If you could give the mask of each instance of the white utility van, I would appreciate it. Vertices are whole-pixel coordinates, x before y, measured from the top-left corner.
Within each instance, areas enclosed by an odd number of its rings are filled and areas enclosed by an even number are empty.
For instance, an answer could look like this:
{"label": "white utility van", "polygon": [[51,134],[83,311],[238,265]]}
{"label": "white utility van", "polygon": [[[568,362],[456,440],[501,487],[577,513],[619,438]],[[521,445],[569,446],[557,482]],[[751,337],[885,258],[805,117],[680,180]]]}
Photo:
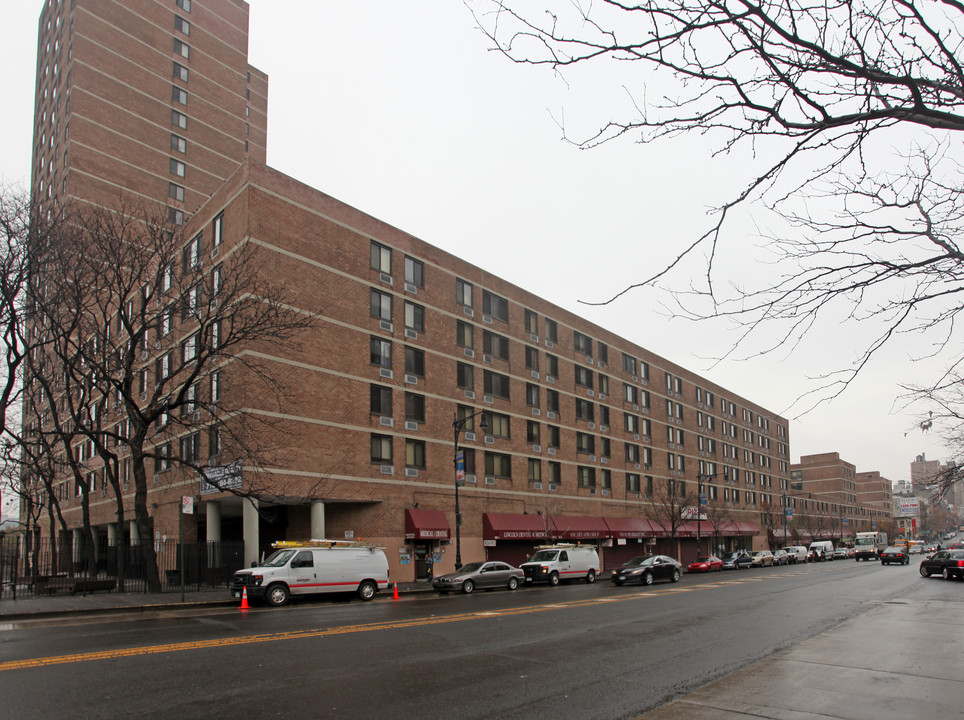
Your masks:
{"label": "white utility van", "polygon": [[557,544],[546,546],[539,546],[529,560],[520,566],[524,573],[526,583],[546,582],[553,586],[564,580],[581,579],[588,583],[593,583],[600,570],[600,563],[596,548],[571,544]]}
{"label": "white utility van", "polygon": [[257,566],[237,571],[233,576],[231,587],[232,598],[240,599],[246,588],[248,599],[263,600],[272,606],[286,605],[291,596],[339,592],[356,592],[364,600],[371,600],[379,590],[387,589],[389,584],[388,562],[383,549],[373,544],[357,541],[312,540],[303,542],[281,542],[273,544],[274,553]]}
{"label": "white utility van", "polygon": [[815,541],[810,544],[809,548],[813,561],[828,560],[833,560],[834,547],[832,541]]}
{"label": "white utility van", "polygon": [[793,564],[800,563],[806,563],[807,559],[807,548],[804,546],[788,546],[784,548],[789,557],[789,562]]}

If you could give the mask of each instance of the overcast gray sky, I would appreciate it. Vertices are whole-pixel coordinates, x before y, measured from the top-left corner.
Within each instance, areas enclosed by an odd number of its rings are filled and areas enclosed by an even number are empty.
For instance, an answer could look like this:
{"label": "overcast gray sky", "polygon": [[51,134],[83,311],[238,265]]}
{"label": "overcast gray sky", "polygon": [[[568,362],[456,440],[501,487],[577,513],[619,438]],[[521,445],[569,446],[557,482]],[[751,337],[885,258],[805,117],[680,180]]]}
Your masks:
{"label": "overcast gray sky", "polygon": [[[713,159],[704,138],[692,136],[645,147],[623,139],[593,150],[579,150],[562,140],[561,122],[575,138],[589,133],[611,115],[606,109],[630,102],[621,86],[629,77],[596,76],[582,69],[562,79],[548,70],[518,66],[491,51],[466,8],[456,0],[252,0],[249,60],[269,75],[268,163],[280,171],[507,279],[777,412],[791,417],[794,398],[811,387],[807,376],[849,364],[858,355],[854,328],[829,323],[794,351],[741,362],[711,363],[732,341],[732,328],[670,320],[659,311],[660,295],[643,291],[630,293],[611,305],[593,308],[577,302],[599,300],[640,279],[707,225],[706,210],[726,198],[745,181],[748,159]],[[878,470],[893,481],[909,478],[909,463],[923,451],[930,460],[946,457],[938,436],[914,430],[914,417],[894,411],[899,382],[916,379],[926,364],[909,362],[916,349],[905,342],[874,362],[844,396],[790,422],[791,457],[836,450],[861,471]],[[42,0],[5,2],[0,13],[0,56],[7,69],[5,113],[0,114],[0,182],[28,185],[37,25]],[[737,224],[745,254],[757,240],[753,227],[770,221],[759,208]],[[729,260],[735,272],[754,272],[747,254]]]}

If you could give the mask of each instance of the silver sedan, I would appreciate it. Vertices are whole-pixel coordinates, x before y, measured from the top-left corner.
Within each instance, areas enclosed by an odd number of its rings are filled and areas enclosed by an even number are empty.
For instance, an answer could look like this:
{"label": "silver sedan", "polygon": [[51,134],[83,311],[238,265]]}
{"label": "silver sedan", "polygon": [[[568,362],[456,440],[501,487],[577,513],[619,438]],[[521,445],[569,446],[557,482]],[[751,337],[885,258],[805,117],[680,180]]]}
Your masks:
{"label": "silver sedan", "polygon": [[477,589],[487,589],[499,587],[514,591],[524,579],[524,572],[520,569],[499,561],[467,563],[458,571],[439,576],[433,579],[433,588],[438,591],[444,593],[455,590],[459,590],[467,595]]}

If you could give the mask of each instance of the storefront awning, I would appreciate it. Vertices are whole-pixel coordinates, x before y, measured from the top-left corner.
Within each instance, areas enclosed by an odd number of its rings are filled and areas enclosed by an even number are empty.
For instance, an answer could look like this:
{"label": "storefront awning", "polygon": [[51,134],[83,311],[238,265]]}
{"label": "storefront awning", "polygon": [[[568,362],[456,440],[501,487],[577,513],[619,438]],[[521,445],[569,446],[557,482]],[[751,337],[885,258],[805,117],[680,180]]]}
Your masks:
{"label": "storefront awning", "polygon": [[444,512],[437,510],[415,509],[405,509],[405,540],[451,539],[451,532],[449,524]]}
{"label": "storefront awning", "polygon": [[546,526],[545,517],[538,515],[499,513],[483,513],[483,540],[546,540]]}
{"label": "storefront awning", "polygon": [[568,540],[596,539],[609,536],[609,529],[602,518],[590,517],[552,517],[552,533],[554,538]]}
{"label": "storefront awning", "polygon": [[654,537],[658,534],[656,528],[651,524],[649,520],[641,518],[610,518],[608,517],[603,519],[608,529],[607,537],[616,538],[635,538]]}
{"label": "storefront awning", "polygon": [[743,536],[748,535],[750,536],[759,534],[759,527],[755,524],[750,522],[734,521],[736,522],[727,523],[722,529],[724,535],[738,535]]}

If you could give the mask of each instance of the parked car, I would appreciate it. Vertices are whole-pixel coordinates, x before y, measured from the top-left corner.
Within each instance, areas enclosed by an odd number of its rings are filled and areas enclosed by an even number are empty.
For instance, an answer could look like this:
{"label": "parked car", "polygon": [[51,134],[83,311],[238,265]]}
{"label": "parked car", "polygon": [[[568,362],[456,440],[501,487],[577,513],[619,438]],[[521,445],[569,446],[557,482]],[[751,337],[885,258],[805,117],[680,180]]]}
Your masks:
{"label": "parked car", "polygon": [[807,555],[807,548],[803,546],[788,546],[783,549],[787,552],[790,564],[802,563],[806,563],[808,558]]}
{"label": "parked car", "polygon": [[790,560],[790,556],[786,551],[782,549],[777,550],[773,551],[773,565],[785,565],[789,564]]}
{"label": "parked car", "polygon": [[921,561],[919,569],[921,576],[928,577],[933,574],[941,574],[944,579],[959,578],[964,578],[964,550],[943,550],[937,552]]}
{"label": "parked car", "polygon": [[682,566],[680,562],[670,557],[662,555],[645,555],[635,557],[621,567],[613,570],[611,578],[616,585],[621,585],[628,582],[638,582],[648,586],[657,580],[668,580],[672,582],[678,582],[681,576]]}
{"label": "parked car", "polygon": [[834,550],[831,559],[835,560],[840,559],[847,559],[851,557],[849,549],[845,546],[834,548]]}
{"label": "parked car", "polygon": [[902,546],[890,546],[881,551],[880,558],[880,562],[883,564],[889,564],[896,563],[905,565],[909,564],[909,556],[904,547]]}
{"label": "parked car", "polygon": [[460,570],[433,578],[432,587],[443,594],[456,589],[468,595],[476,589],[506,588],[514,591],[524,579],[524,572],[520,569],[499,561],[489,561],[464,564]]}
{"label": "parked car", "polygon": [[750,567],[752,562],[752,557],[746,550],[739,550],[728,554],[723,557],[723,569],[746,569]]}
{"label": "parked car", "polygon": [[720,558],[711,555],[699,557],[687,567],[687,572],[691,573],[698,572],[703,572],[722,571],[723,567],[723,562]]}
{"label": "parked car", "polygon": [[772,552],[768,550],[761,550],[753,554],[751,561],[751,566],[755,567],[772,566],[774,563],[774,557]]}

